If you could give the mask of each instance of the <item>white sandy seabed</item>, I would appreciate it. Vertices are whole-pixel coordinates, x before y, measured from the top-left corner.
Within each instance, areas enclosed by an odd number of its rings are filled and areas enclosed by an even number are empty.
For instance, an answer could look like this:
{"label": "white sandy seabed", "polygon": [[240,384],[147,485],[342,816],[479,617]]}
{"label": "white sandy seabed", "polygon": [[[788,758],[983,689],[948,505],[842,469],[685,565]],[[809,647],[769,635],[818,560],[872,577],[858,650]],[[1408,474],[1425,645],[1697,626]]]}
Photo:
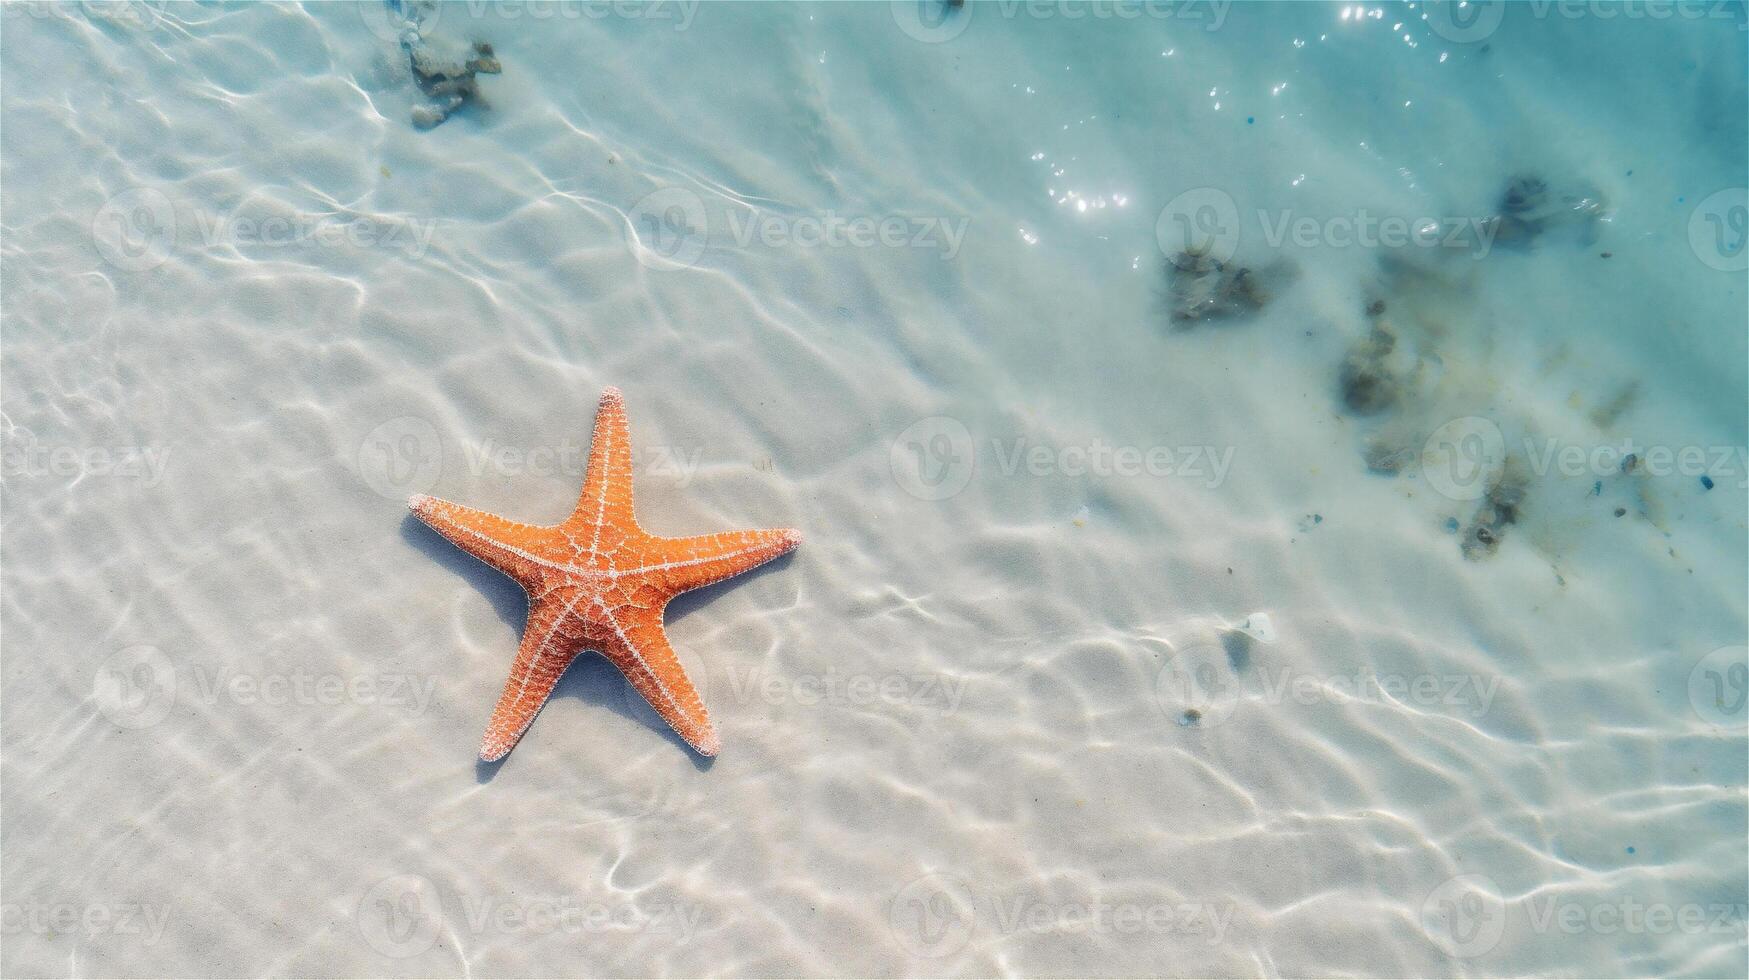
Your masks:
{"label": "white sandy seabed", "polygon": [[[944,19],[918,6],[456,5],[414,12],[427,51],[490,43],[504,71],[477,79],[484,102],[422,132],[394,12],[376,4],[220,7],[9,4],[3,11],[4,612],[0,974],[33,975],[1734,975],[1745,971],[1745,49],[1742,8],[1437,8],[973,5]],[[600,390],[625,389],[637,451],[640,519],[657,534],[793,525],[808,536],[795,556],[671,607],[668,632],[703,689],[725,747],[711,763],[690,754],[598,656],[581,658],[507,763],[480,769],[473,757],[523,622],[520,593],[405,516],[405,496],[423,491],[533,522],[568,513]],[[1165,254],[1183,219],[1268,285],[1260,313],[1183,328],[1172,322]],[[1543,181],[1545,234],[1481,248],[1349,240],[1389,222],[1482,228],[1515,175]],[[1370,376],[1357,413],[1342,386]]]}

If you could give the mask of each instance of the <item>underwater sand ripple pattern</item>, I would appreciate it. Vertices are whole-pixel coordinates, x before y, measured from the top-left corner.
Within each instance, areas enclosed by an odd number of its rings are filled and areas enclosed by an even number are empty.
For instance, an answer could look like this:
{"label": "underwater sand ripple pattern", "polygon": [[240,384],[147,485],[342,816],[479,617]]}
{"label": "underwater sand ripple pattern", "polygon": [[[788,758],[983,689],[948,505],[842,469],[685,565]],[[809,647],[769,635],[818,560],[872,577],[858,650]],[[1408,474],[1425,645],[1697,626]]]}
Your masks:
{"label": "underwater sand ripple pattern", "polygon": [[[421,133],[410,124],[415,88],[369,6],[162,7],[146,20],[21,4],[3,10],[4,389],[5,525],[0,973],[11,975],[1254,975],[1723,974],[1743,966],[1743,716],[1705,698],[1744,638],[1743,488],[1667,493],[1660,519],[1524,518],[1487,563],[1462,557],[1438,493],[1368,472],[1335,388],[1344,353],[1364,338],[1374,255],[1326,248],[1296,253],[1296,282],[1247,324],[1174,335],[1162,312],[1152,216],[1183,189],[1221,186],[1238,201],[1415,208],[1441,193],[1489,207],[1508,155],[1559,108],[1632,124],[1575,126],[1611,162],[1648,143],[1694,145],[1682,164],[1637,163],[1644,181],[1727,171],[1688,92],[1636,83],[1671,62],[1742,62],[1703,25],[1650,25],[1668,51],[1642,70],[1625,36],[1580,23],[1590,72],[1537,56],[1547,24],[1496,34],[1484,79],[1431,67],[1432,46],[1386,61],[1375,44],[1291,52],[1322,21],[1232,10],[1225,24],[976,18],[949,41],[920,43],[883,6],[701,9],[694,18],[523,19],[447,6],[432,32],[491,43],[504,71],[479,83],[487,107]],[[575,497],[594,395],[610,381],[634,392],[640,519],[678,535],[731,526],[801,526],[811,542],[786,569],[675,601],[667,626],[726,746],[709,765],[688,755],[605,660],[580,658],[508,764],[483,774],[472,759],[523,616],[522,595],[403,516],[413,492],[553,522]],[[1682,238],[1621,192],[1620,245],[1608,281],[1558,250],[1490,265],[1461,308],[1432,297],[1419,319],[1446,372],[1414,424],[1472,415],[1555,426],[1571,390],[1640,373],[1643,437],[1740,445],[1743,363],[1695,339],[1740,312]],[[901,221],[905,246],[767,244],[827,211]],[[1176,476],[1069,472],[1094,444],[1171,451]],[[1699,928],[1632,929],[1606,918],[1623,903],[1709,911]],[[638,204],[678,188],[705,208],[706,230]],[[1270,104],[1258,67],[1298,74],[1249,133],[1235,104]],[[704,230],[691,262],[665,269],[638,250],[685,243]],[[1419,113],[1350,95],[1361,82],[1419,102]],[[1435,98],[1454,76],[1474,93],[1476,109]],[[1132,203],[1076,211],[1066,190]],[[1201,446],[1227,467],[1184,467]]]}

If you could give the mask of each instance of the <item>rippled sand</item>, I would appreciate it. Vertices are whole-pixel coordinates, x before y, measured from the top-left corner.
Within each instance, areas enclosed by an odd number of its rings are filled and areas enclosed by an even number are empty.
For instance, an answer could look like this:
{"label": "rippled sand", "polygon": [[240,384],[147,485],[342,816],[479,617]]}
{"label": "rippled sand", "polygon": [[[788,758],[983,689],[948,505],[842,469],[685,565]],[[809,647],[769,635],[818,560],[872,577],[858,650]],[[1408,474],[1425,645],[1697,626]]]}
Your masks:
{"label": "rippled sand", "polygon": [[[1742,11],[1652,20],[1511,16],[1490,34],[1448,40],[1414,9],[1147,7],[1069,8],[974,5],[942,22],[910,5],[758,7],[452,5],[424,15],[427,44],[491,43],[504,73],[477,80],[484,102],[425,132],[386,6],[8,6],[0,11],[4,477],[0,972],[9,975],[1742,975],[1745,968],[1745,507],[1745,288],[1726,250],[1745,181]],[[611,383],[627,393],[643,525],[661,535],[786,525],[807,535],[794,556],[672,605],[667,625],[722,734],[718,760],[693,756],[600,657],[584,656],[504,765],[473,760],[522,628],[522,594],[405,515],[406,495],[424,491],[531,523],[560,520],[576,497],[595,399]],[[1602,228],[1554,227],[1529,249],[1342,246],[1329,220],[1490,218],[1510,178],[1608,200]],[[1226,200],[1245,227],[1230,262],[1289,270],[1255,316],[1174,325],[1162,239]],[[1339,373],[1382,320],[1392,339],[1389,408],[1363,416],[1346,404]],[[1480,521],[1485,487],[1452,477],[1506,445],[1513,521]],[[1622,446],[1703,449],[1709,475],[1623,468]],[[1311,242],[1267,240],[1283,218],[1314,218]]]}

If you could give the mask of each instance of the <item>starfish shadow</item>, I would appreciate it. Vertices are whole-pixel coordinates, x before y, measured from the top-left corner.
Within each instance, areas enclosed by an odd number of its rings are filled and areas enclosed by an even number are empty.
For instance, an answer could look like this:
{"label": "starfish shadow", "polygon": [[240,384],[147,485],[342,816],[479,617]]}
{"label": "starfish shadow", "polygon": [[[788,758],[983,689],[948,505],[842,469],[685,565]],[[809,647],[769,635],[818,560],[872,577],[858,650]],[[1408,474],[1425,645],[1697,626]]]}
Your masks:
{"label": "starfish shadow", "polygon": [[[589,705],[604,708],[643,725],[666,739],[677,749],[688,757],[698,771],[708,771],[715,763],[715,759],[700,755],[668,726],[657,719],[654,723],[647,717],[629,707],[626,701],[627,683],[612,664],[597,651],[583,650],[567,668],[555,686],[547,702],[563,698],[572,698]],[[514,748],[507,756],[495,761],[475,760],[476,782],[483,784],[491,781],[515,753]]]}
{"label": "starfish shadow", "polygon": [[[562,698],[571,698],[590,706],[603,708],[642,725],[663,737],[690,759],[699,771],[709,771],[715,760],[698,754],[676,733],[658,718],[652,719],[631,708],[627,701],[629,686],[617,669],[597,651],[582,650],[559,679],[548,699],[548,704]],[[513,750],[504,757],[495,761],[475,760],[476,782],[483,784],[491,781],[517,753]],[[518,636],[523,624],[518,622]]]}
{"label": "starfish shadow", "polygon": [[688,757],[698,771],[707,771],[715,764],[713,758],[700,755],[650,709],[640,710],[633,707],[631,701],[640,698],[615,666],[597,651],[584,649],[566,670],[555,687],[549,702],[561,698],[572,698],[587,705],[604,708],[641,725],[664,738]]}
{"label": "starfish shadow", "polygon": [[502,620],[516,628],[518,638],[527,618],[527,596],[516,582],[456,546],[409,512],[404,518],[401,528],[402,538],[436,562],[463,577],[489,600]]}
{"label": "starfish shadow", "polygon": [[711,602],[720,594],[786,568],[795,560],[795,552],[791,551],[755,568],[720,582],[675,596],[666,607],[665,623],[676,621]]}

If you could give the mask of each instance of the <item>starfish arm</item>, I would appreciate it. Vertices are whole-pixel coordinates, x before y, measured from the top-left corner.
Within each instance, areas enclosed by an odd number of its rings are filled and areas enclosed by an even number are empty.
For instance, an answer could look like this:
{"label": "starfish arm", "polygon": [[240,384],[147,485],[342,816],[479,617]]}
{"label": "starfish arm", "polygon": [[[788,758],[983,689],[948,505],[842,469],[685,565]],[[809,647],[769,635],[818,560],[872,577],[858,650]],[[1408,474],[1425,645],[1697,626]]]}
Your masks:
{"label": "starfish arm", "polygon": [[488,513],[418,493],[409,499],[409,509],[421,520],[460,548],[494,568],[526,584],[539,578],[538,550],[547,529],[508,520]]}
{"label": "starfish arm", "polygon": [[503,758],[515,746],[549,697],[563,673],[577,655],[579,643],[560,630],[576,602],[562,605],[550,598],[531,606],[520,647],[505,687],[489,721],[480,750],[480,759],[490,762]]}
{"label": "starfish arm", "polygon": [[721,745],[706,709],[665,636],[660,609],[623,609],[604,615],[609,634],[602,644],[603,652],[621,671],[633,686],[683,740],[704,756],[715,756]]}
{"label": "starfish arm", "polygon": [[636,528],[632,500],[632,468],[629,429],[622,396],[618,388],[608,387],[599,402],[584,485],[573,513],[562,526],[574,536],[581,533],[593,552],[603,548],[599,536],[603,530]]}
{"label": "starfish arm", "polygon": [[801,532],[791,529],[766,529],[722,533],[675,539],[659,539],[661,559],[636,569],[640,574],[660,583],[672,594],[699,588],[735,576],[789,552],[800,544]]}

